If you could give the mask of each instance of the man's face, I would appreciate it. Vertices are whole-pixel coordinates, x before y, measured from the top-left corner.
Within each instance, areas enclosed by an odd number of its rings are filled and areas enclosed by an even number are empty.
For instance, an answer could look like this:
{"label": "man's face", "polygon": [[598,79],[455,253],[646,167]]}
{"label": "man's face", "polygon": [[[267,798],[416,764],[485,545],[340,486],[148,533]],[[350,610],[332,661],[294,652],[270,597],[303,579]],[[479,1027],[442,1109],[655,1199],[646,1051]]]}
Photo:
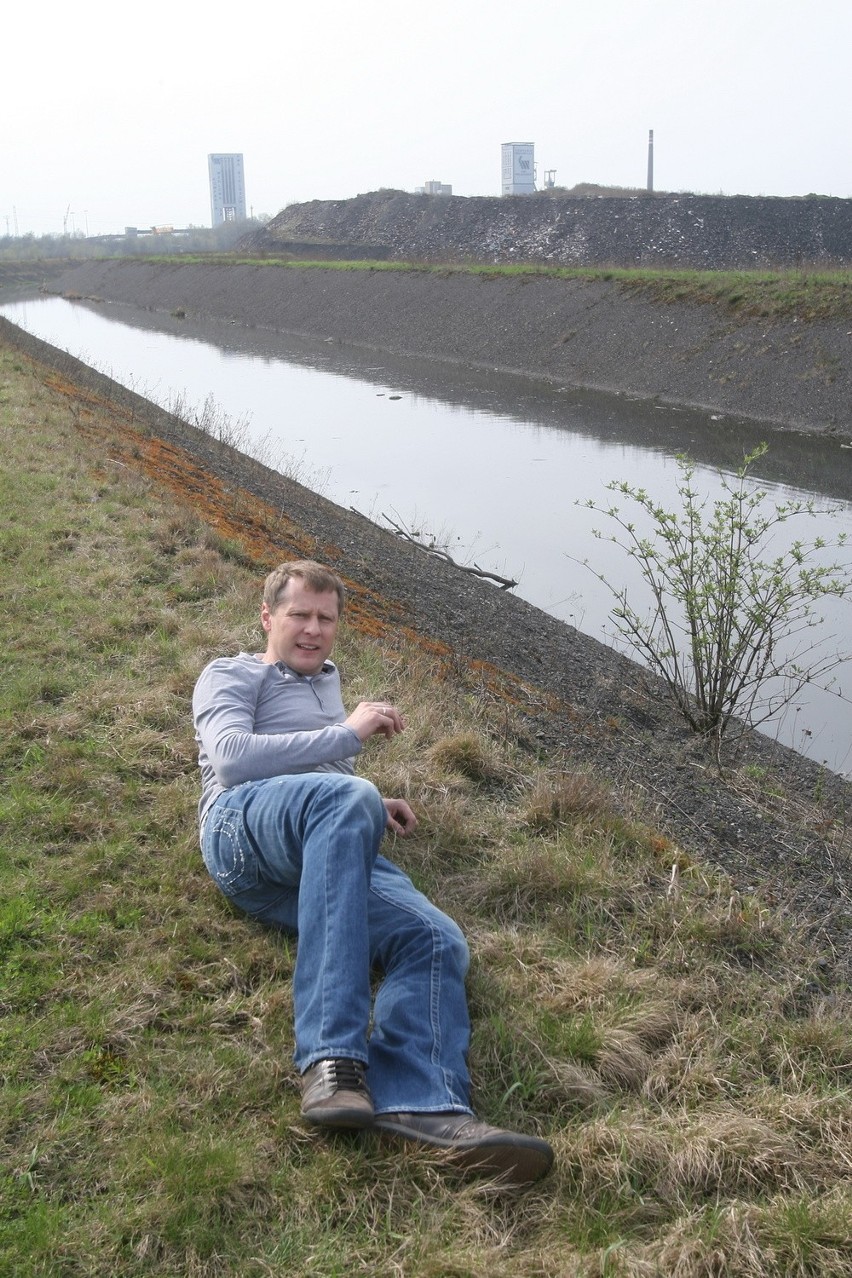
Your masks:
{"label": "man's face", "polygon": [[268,638],[265,659],[271,663],[281,661],[297,673],[305,675],[318,674],[331,652],[339,623],[339,606],[336,591],[316,592],[307,587],[302,579],[291,576],[273,611],[264,602],[261,612],[261,621]]}

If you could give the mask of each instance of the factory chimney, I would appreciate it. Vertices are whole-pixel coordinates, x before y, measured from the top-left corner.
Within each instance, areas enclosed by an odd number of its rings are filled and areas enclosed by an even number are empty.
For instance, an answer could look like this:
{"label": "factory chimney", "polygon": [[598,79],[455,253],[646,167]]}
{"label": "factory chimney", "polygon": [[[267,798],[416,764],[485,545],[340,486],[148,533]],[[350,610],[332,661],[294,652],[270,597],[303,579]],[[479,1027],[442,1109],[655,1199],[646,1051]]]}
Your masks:
{"label": "factory chimney", "polygon": [[654,136],[653,129],[649,130],[648,152],[647,175],[647,189],[648,193],[653,193],[654,185],[654,175],[653,171],[654,155]]}

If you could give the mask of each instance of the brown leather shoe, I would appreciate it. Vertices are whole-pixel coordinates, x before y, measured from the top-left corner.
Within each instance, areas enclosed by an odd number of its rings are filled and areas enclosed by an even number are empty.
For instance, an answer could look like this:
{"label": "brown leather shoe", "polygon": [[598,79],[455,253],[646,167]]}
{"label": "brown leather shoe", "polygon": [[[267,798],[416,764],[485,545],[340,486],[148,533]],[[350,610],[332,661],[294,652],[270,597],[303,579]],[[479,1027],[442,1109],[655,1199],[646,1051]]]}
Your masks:
{"label": "brown leather shoe", "polygon": [[377,1116],[374,1125],[375,1129],[405,1138],[446,1153],[448,1162],[466,1170],[498,1177],[504,1182],[517,1185],[531,1183],[546,1175],[553,1165],[554,1153],[550,1145],[542,1139],[493,1127],[467,1114],[454,1112],[427,1113],[385,1113]]}
{"label": "brown leather shoe", "polygon": [[302,1097],[301,1112],[306,1121],[314,1125],[329,1128],[359,1129],[372,1125],[374,1110],[365,1075],[365,1067],[361,1062],[347,1059],[326,1059],[315,1063],[301,1077]]}

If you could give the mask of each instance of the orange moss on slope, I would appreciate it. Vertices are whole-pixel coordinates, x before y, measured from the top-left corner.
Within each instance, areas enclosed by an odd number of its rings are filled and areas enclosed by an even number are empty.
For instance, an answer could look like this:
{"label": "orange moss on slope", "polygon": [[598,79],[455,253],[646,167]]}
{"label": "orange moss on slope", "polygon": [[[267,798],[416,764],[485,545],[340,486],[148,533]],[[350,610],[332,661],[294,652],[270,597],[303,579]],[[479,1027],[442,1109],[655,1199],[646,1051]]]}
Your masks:
{"label": "orange moss on slope", "polygon": [[[286,558],[339,558],[341,550],[334,546],[317,546],[315,539],[286,514],[237,483],[225,483],[187,449],[161,439],[136,426],[132,411],[50,370],[43,379],[45,385],[74,403],[76,430],[92,444],[96,453],[112,462],[144,473],[151,481],[169,491],[174,499],[187,507],[226,540],[238,545],[245,556],[263,573]],[[356,631],[384,640],[400,636],[400,627],[385,620],[389,612],[399,615],[404,606],[396,602],[393,607],[353,579],[347,579],[347,621]],[[450,652],[448,646],[426,640],[410,628],[404,635],[441,657]]]}
{"label": "orange moss on slope", "polygon": [[[140,472],[169,493],[227,541],[237,545],[262,576],[283,559],[308,557],[340,560],[340,547],[317,545],[316,538],[286,514],[241,485],[224,482],[187,449],[161,439],[136,425],[133,411],[49,369],[36,365],[44,384],[72,404],[76,428],[102,458]],[[353,631],[389,644],[412,642],[438,660],[458,664],[458,657],[449,645],[419,632],[399,620],[406,612],[404,604],[378,595],[353,578],[344,576],[347,592],[347,624]],[[541,707],[554,699],[492,663],[474,659],[463,661],[468,674],[495,699],[526,711]],[[562,707],[562,713],[571,717],[569,707]]]}

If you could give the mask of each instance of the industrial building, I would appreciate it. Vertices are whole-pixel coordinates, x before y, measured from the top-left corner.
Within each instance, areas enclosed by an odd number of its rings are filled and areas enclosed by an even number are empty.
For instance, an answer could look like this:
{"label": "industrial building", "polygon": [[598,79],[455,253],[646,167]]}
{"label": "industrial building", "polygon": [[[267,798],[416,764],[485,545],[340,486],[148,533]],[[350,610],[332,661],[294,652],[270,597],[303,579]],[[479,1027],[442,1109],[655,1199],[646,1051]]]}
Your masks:
{"label": "industrial building", "polygon": [[211,224],[214,228],[226,222],[246,220],[246,205],[243,155],[239,153],[218,153],[208,155],[208,163],[211,209]]}

